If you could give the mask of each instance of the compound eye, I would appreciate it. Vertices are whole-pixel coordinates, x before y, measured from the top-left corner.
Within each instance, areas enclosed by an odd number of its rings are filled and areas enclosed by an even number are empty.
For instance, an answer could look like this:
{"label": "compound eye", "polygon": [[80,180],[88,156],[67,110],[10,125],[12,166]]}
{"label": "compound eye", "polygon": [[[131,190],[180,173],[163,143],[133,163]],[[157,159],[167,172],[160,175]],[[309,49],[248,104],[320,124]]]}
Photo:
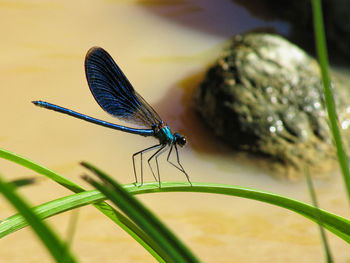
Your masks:
{"label": "compound eye", "polygon": [[181,137],[180,139],[181,143],[181,146],[185,145],[186,143],[187,142],[185,137]]}
{"label": "compound eye", "polygon": [[186,144],[186,138],[178,133],[175,133],[175,137],[176,141],[177,144],[182,147],[183,146]]}

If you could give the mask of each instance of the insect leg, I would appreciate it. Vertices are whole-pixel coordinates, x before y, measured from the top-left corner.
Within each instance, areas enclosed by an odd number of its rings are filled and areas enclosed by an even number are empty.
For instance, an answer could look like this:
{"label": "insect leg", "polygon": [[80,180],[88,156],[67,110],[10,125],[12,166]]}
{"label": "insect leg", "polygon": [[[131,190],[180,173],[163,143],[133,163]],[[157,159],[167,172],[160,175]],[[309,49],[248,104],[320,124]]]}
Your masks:
{"label": "insect leg", "polygon": [[[143,183],[143,161],[142,154],[151,150],[158,148],[162,146],[162,144],[158,144],[156,145],[155,145],[140,151],[133,154],[132,157],[134,173],[136,182],[135,182],[137,185],[137,175],[135,165],[135,157],[139,154],[140,154],[141,166],[141,186]],[[157,179],[153,173],[153,175],[156,181]]]}
{"label": "insect leg", "polygon": [[[184,173],[187,179],[191,186],[192,186],[192,184],[189,178],[189,176],[184,169],[180,161],[179,156],[178,150],[176,144],[172,144],[172,145],[169,152],[167,159],[167,161],[179,170]],[[173,145],[175,148],[177,160],[177,164],[179,165],[177,165],[170,161],[170,158],[169,160],[172,151]]]}
{"label": "insect leg", "polygon": [[158,161],[158,157],[162,154],[167,150],[168,150],[169,146],[168,144],[167,147],[164,148],[155,155],[155,159],[157,170],[158,177],[159,181],[159,187],[161,187],[160,182],[161,184],[160,177],[159,168]]}
{"label": "insect leg", "polygon": [[[155,178],[155,175],[152,167],[150,163],[151,160],[159,153],[168,145],[166,144],[162,144],[164,145],[158,145],[161,146],[148,160],[148,163],[152,173]],[[160,178],[158,164],[156,161],[157,166],[157,170],[159,182],[159,186],[160,184]]]}

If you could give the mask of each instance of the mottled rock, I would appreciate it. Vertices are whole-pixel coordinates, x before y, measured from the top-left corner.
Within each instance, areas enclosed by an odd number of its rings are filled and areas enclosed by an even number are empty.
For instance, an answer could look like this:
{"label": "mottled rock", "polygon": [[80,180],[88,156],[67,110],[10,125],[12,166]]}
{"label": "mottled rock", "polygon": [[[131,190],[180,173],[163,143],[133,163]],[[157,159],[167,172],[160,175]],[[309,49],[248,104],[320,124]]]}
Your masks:
{"label": "mottled rock", "polygon": [[[195,94],[196,109],[217,136],[236,149],[258,154],[286,167],[290,175],[298,174],[306,165],[314,171],[328,171],[335,164],[336,158],[328,123],[328,117],[324,104],[319,68],[317,62],[302,50],[278,35],[259,33],[249,33],[234,37],[230,46],[208,71],[203,81]],[[350,115],[349,92],[340,81],[333,80],[333,87],[339,120],[345,134],[349,133]]]}

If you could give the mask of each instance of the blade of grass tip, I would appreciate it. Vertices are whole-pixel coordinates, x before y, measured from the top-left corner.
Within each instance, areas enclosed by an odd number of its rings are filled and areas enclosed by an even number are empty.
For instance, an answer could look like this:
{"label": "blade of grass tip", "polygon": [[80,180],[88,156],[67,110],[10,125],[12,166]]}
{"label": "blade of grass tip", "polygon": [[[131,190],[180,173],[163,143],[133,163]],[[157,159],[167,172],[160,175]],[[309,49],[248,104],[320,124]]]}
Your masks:
{"label": "blade of grass tip", "polygon": [[151,212],[129,193],[120,185],[103,172],[90,164],[85,162],[83,165],[101,178],[113,188],[103,186],[87,176],[83,178],[103,193],[127,215],[146,233],[154,240],[167,255],[172,258],[171,262],[199,262],[198,260],[178,238]]}
{"label": "blade of grass tip", "polygon": [[[105,202],[103,202],[94,204],[94,207],[108,217],[131,236],[139,243],[160,262],[162,262],[162,260],[147,242],[153,242],[148,240],[148,237],[130,220]],[[7,150],[0,148],[0,157],[11,161],[38,173],[45,176],[66,188],[76,193],[85,191],[85,189],[71,181],[56,173],[47,168],[32,161]]]}
{"label": "blade of grass tip", "polygon": [[[328,263],[332,263],[333,261],[330,250],[326,234],[322,225],[321,217],[319,211],[317,211],[317,215],[318,224],[320,232],[322,242],[326,258],[326,259]],[[309,171],[307,167],[304,168],[304,173],[306,177],[308,187],[311,197],[313,205],[317,208],[319,208],[316,195],[314,186],[312,180],[311,175],[310,177]]]}
{"label": "blade of grass tip", "polygon": [[51,229],[36,215],[34,213],[22,197],[15,193],[15,187],[11,184],[4,182],[0,176],[0,191],[11,204],[18,210],[31,226],[42,242],[46,247],[56,261],[57,262],[62,262],[62,255],[67,255],[64,257],[68,260],[65,262],[77,262],[76,260],[65,245]]}
{"label": "blade of grass tip", "polygon": [[348,163],[348,160],[343,142],[341,136],[339,128],[335,105],[333,95],[331,89],[331,80],[329,72],[329,67],[327,51],[325,36],[324,31],[322,9],[320,0],[312,0],[313,13],[314,25],[314,29],[316,45],[317,53],[319,61],[323,83],[324,89],[324,93],[328,115],[330,123],[330,127],[333,137],[337,151],[337,155],[342,172],[347,192],[348,200],[350,203],[350,175]]}

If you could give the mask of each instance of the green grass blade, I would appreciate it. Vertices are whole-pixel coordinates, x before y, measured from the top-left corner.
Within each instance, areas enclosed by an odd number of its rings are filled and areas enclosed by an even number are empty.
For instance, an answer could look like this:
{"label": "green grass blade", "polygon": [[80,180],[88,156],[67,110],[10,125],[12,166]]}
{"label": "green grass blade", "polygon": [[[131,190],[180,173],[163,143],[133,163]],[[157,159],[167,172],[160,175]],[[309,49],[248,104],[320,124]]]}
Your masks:
{"label": "green grass blade", "polygon": [[276,194],[255,189],[237,186],[211,183],[192,183],[193,187],[189,186],[187,182],[182,183],[176,182],[162,182],[162,186],[160,189],[158,183],[154,182],[152,183],[144,183],[143,187],[138,187],[133,184],[123,186],[131,193],[134,194],[138,194],[166,192],[197,192],[204,193],[221,194],[246,198],[263,202],[282,207],[295,212],[317,223],[320,219],[323,227],[324,227],[349,243],[350,243],[350,221],[344,218],[320,209],[318,209],[308,204],[289,198]]}
{"label": "green grass blade", "polygon": [[121,228],[131,236],[159,262],[165,262],[160,253],[156,248],[158,248],[151,239],[135,224],[129,219],[106,203],[104,202],[102,203],[95,204],[95,206],[112,220]]}
{"label": "green grass blade", "polygon": [[339,128],[335,105],[333,95],[331,89],[331,80],[329,71],[329,67],[327,51],[325,38],[322,14],[321,1],[319,0],[312,0],[313,11],[314,27],[317,53],[321,70],[322,77],[324,88],[324,93],[327,110],[330,123],[330,127],[333,137],[337,151],[337,155],[342,172],[347,192],[349,203],[350,201],[350,175],[348,163],[348,159],[346,154],[344,145],[341,136]]}
{"label": "green grass blade", "polygon": [[178,238],[151,212],[136,199],[131,195],[120,185],[103,172],[90,164],[84,163],[82,164],[100,177],[104,182],[109,184],[107,186],[97,182],[86,175],[84,179],[104,194],[130,218],[155,242],[162,252],[167,262],[181,263],[182,262],[199,262],[198,260]]}
{"label": "green grass blade", "polygon": [[[37,216],[41,219],[43,219],[74,209],[87,205],[91,204],[105,200],[105,196],[95,189],[91,191],[87,191],[71,195],[54,200],[40,205],[33,208],[32,209]],[[0,222],[0,238],[1,238],[22,228],[28,225],[26,221],[21,214],[16,214]]]}
{"label": "green grass blade", "polygon": [[[151,240],[130,220],[105,202],[101,202],[93,205],[104,214],[125,231],[139,243],[160,262],[164,262],[163,261],[156,251],[152,250],[152,240]],[[0,148],[0,158],[3,158],[23,166],[32,170],[40,174],[45,176],[61,185],[66,188],[76,193],[85,191],[85,189],[56,173],[45,167],[23,157],[9,151]]]}
{"label": "green grass blade", "polygon": [[[318,221],[319,229],[323,246],[327,262],[328,263],[332,263],[333,261],[327,239],[326,234],[323,227],[322,226],[320,216],[318,212]],[[316,194],[312,180],[312,179],[307,168],[305,168],[305,174],[307,181],[308,188],[309,190],[313,205],[318,208],[319,208],[317,200]]]}
{"label": "green grass blade", "polygon": [[[141,188],[134,185],[125,185],[125,188],[133,194],[138,194],[154,192],[168,192],[172,191],[197,192],[205,192],[210,193],[225,194],[258,200],[282,207],[296,212],[318,223],[316,215],[317,209],[307,204],[284,197],[257,190],[235,186],[201,183],[203,184],[195,183],[195,187],[189,187],[187,183],[170,183],[163,182],[160,190],[157,183],[147,183]],[[157,253],[143,240],[147,240],[147,236],[127,218],[106,203],[99,203],[94,205],[127,232],[156,257]],[[322,225],[327,229],[340,237],[350,244],[350,226],[349,221],[345,219],[322,210],[319,210],[321,214]],[[56,176],[60,176],[49,170],[21,157],[4,150],[0,149],[0,157],[19,163],[25,163],[26,167],[41,171],[40,173],[49,177],[52,173]],[[21,225],[19,217],[14,216],[10,221],[9,218],[0,224],[0,238],[25,226],[27,224]],[[77,203],[77,207],[101,200],[102,194],[90,192],[81,200],[82,204]],[[69,210],[69,208],[65,208],[56,204],[47,209],[47,214],[43,218],[54,215],[61,212]],[[63,178],[65,184],[73,184],[68,179]],[[91,202],[89,203],[89,194],[91,194]],[[80,189],[85,190],[79,186],[75,185]],[[70,205],[70,200],[66,202]],[[57,205],[57,210],[53,209]],[[71,205],[74,207],[73,201]]]}
{"label": "green grass blade", "polygon": [[[107,198],[97,190],[88,191],[82,192],[67,196],[45,203],[33,208],[33,210],[38,217],[43,219],[74,209],[87,205],[96,203],[103,204],[102,201]],[[160,262],[166,262],[148,245],[148,242],[152,244],[141,230],[127,218],[124,215],[120,214],[118,218],[121,222],[120,227],[133,237],[135,239],[141,239],[140,243],[143,245],[143,240],[146,240],[146,245],[143,247]],[[10,234],[27,226],[28,225],[26,221],[21,214],[16,214],[0,222],[0,238],[4,237]],[[106,207],[102,207],[106,209],[106,213],[110,212],[114,215],[114,211],[110,211],[110,206]],[[126,228],[123,228],[125,224]]]}
{"label": "green grass blade", "polygon": [[[344,218],[314,207],[305,203],[284,197],[280,198],[280,196],[272,193],[264,192],[259,190],[229,185],[221,185],[209,183],[194,183],[194,187],[188,186],[188,183],[168,182],[162,182],[162,188],[158,188],[158,183],[146,183],[141,187],[135,187],[135,184],[124,185],[124,188],[132,194],[141,194],[157,192],[198,192],[205,193],[222,194],[252,199],[279,206],[296,212],[315,222],[319,222],[321,217],[324,227],[345,240],[346,242],[350,243],[350,221]],[[92,190],[57,199],[33,208],[34,212],[42,219],[76,208],[104,200],[105,196],[96,190]],[[5,236],[28,225],[21,215],[17,214],[10,217],[0,223],[0,238]]]}
{"label": "green grass blade", "polygon": [[39,238],[49,251],[53,257],[57,262],[62,262],[64,256],[65,262],[77,262],[66,246],[50,228],[35,214],[24,200],[15,191],[15,187],[12,185],[3,181],[3,180],[0,176],[0,191],[11,204],[17,209],[30,225],[33,229]]}

